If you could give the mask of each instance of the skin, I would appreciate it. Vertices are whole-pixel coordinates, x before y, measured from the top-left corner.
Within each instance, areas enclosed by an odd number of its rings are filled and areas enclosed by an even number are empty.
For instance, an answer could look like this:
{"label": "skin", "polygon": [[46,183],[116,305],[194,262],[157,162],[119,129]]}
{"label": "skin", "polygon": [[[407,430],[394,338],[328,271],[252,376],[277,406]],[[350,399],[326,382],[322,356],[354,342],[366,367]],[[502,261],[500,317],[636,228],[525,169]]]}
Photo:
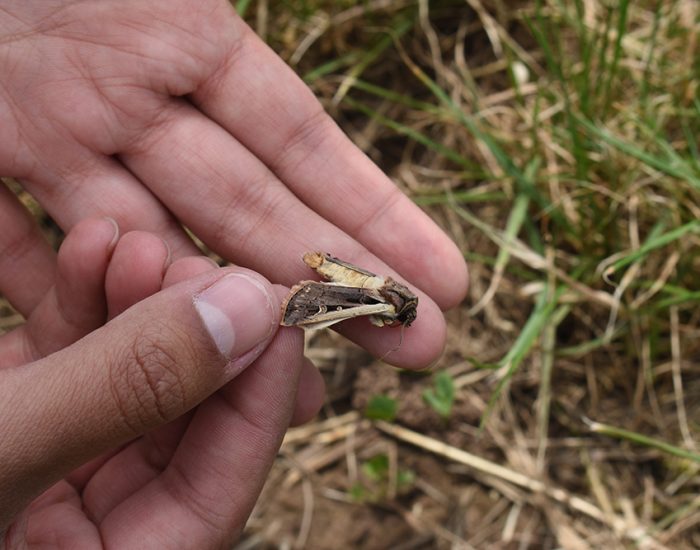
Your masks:
{"label": "skin", "polygon": [[[290,419],[300,422],[316,411],[323,391],[317,376],[303,356],[300,330],[283,329],[264,337],[235,373],[221,368],[225,361],[204,335],[191,300],[229,273],[243,273],[280,302],[285,291],[269,283],[291,285],[311,275],[300,257],[309,250],[322,250],[369,270],[407,283],[419,295],[418,317],[397,349],[398,331],[371,327],[363,318],[343,324],[341,331],[373,354],[404,368],[424,368],[440,356],[446,336],[442,310],[458,304],[466,293],[467,273],[461,253],[432,221],[409,200],[341,132],[294,73],[237,17],[227,2],[216,0],[83,0],[9,0],[0,9],[0,175],[15,177],[71,236],[58,260],[12,194],[0,186],[0,290],[28,320],[26,326],[0,340],[0,410],[8,436],[0,464],[28,464],[20,473],[0,469],[0,492],[17,498],[0,503],[0,529],[9,524],[5,545],[104,546],[221,547],[242,529]],[[122,365],[129,373],[136,353],[145,333],[160,339],[158,347],[180,361],[156,367],[163,376],[173,374],[183,395],[159,394],[158,407],[112,412],[104,406],[113,388],[94,364]],[[205,260],[191,258],[198,251],[183,230],[183,225],[219,254],[241,267],[216,270]],[[81,220],[108,216],[116,221],[124,236],[115,241],[107,229],[81,236]],[[64,440],[53,442],[75,416],[69,413],[78,405],[83,414]],[[148,333],[164,322],[165,336]],[[51,485],[49,491],[26,508],[27,502]],[[80,379],[81,392],[74,392],[71,377]]]}
{"label": "skin", "polygon": [[[467,274],[462,255],[438,227],[347,139],[296,75],[237,17],[227,2],[219,0],[96,1],[14,0],[4,3],[0,17],[0,69],[5,77],[0,85],[0,173],[18,178],[66,231],[87,216],[112,216],[123,230],[145,229],[165,238],[175,258],[197,252],[177,222],[185,224],[212,249],[237,264],[255,270],[273,282],[289,286],[310,275],[301,255],[310,250],[323,250],[370,271],[408,282],[419,294],[418,319],[405,336],[401,347],[384,358],[402,367],[421,368],[438,358],[444,345],[445,327],[441,311],[460,302],[466,293]],[[355,322],[342,327],[344,333],[379,358],[396,347],[397,335]],[[23,243],[33,262],[38,262],[36,247]]]}
{"label": "skin", "polygon": [[[0,337],[0,412],[5,420],[2,463],[6,465],[22,452],[12,436],[13,403],[25,401],[28,405],[22,411],[20,447],[43,448],[43,454],[21,462],[40,462],[9,477],[0,469],[0,522],[4,522],[4,547],[15,548],[46,546],[64,548],[111,546],[132,547],[144,544],[156,547],[216,547],[237,535],[251,510],[287,426],[305,422],[316,413],[322,402],[323,382],[314,366],[302,357],[300,336],[290,329],[280,331],[248,369],[201,402],[195,410],[186,412],[189,406],[176,404],[155,429],[136,428],[136,436],[113,430],[102,434],[108,424],[99,412],[81,415],[80,421],[93,436],[90,449],[85,449],[85,437],[66,441],[61,422],[47,423],[31,404],[43,400],[51,404],[51,397],[41,393],[71,393],[69,416],[75,416],[89,397],[83,390],[76,395],[69,379],[60,375],[49,380],[45,373],[18,389],[12,387],[12,374],[24,367],[31,381],[31,369],[46,356],[52,369],[65,371],[71,368],[55,352],[79,346],[83,337],[136,304],[135,310],[160,289],[179,290],[180,283],[218,277],[223,272],[204,257],[186,257],[171,263],[169,249],[161,238],[145,232],[132,232],[120,237],[112,220],[100,219],[83,221],[69,233],[58,254],[55,284],[41,298],[24,325]],[[118,327],[111,336],[125,340],[133,337],[128,327]],[[88,371],[81,376],[81,385],[100,387]],[[53,452],[47,433],[61,432],[59,445]],[[147,516],[134,512],[143,506],[150,510]],[[145,409],[139,411],[140,419],[153,413]],[[207,351],[193,350],[204,360]],[[92,363],[109,362],[97,360],[92,352]],[[162,402],[168,408],[167,396]]]}

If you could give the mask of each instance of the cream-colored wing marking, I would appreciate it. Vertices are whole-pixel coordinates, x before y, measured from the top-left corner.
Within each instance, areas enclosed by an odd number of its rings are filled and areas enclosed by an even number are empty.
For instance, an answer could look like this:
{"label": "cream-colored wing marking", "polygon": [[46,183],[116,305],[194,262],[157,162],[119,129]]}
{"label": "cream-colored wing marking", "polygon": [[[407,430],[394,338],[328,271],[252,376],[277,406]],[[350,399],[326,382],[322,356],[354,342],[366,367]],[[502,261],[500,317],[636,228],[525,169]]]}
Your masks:
{"label": "cream-colored wing marking", "polygon": [[303,256],[304,262],[323,277],[335,283],[358,288],[373,289],[381,288],[385,284],[386,280],[384,277],[380,277],[370,272],[321,252],[309,252]]}
{"label": "cream-colored wing marking", "polygon": [[[296,326],[309,330],[314,330],[329,327],[339,322],[361,316],[374,316],[380,314],[384,314],[395,315],[395,308],[388,304],[370,304],[339,310],[332,310],[317,314],[309,319],[296,323]],[[369,318],[374,320],[374,317]]]}

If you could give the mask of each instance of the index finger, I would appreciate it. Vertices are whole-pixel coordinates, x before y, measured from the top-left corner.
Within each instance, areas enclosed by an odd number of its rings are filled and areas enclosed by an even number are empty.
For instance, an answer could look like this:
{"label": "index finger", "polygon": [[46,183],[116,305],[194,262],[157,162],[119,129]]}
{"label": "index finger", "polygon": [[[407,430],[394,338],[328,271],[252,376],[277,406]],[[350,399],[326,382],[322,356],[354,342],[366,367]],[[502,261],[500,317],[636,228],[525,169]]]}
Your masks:
{"label": "index finger", "polygon": [[226,129],[270,168],[304,203],[352,237],[409,281],[420,288],[445,310],[461,301],[466,293],[468,277],[462,253],[430,218],[402,193],[341,131],[302,81],[239,17],[230,18],[229,57],[219,70],[205,79],[191,96],[201,110]]}

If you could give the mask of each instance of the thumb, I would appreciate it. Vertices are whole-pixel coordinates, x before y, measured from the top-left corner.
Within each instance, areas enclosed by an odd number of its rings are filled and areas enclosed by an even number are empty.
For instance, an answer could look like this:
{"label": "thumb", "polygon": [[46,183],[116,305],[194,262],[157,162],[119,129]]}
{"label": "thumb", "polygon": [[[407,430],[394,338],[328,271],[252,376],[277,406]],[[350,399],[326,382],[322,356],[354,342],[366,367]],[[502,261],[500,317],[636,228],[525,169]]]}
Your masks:
{"label": "thumb", "polygon": [[210,272],[162,291],[139,303],[75,344],[36,362],[0,372],[0,466],[0,529],[26,501],[74,468],[95,456],[176,418],[192,408],[231,379],[254,360],[271,340],[278,323],[278,301],[270,284],[253,272],[237,268]]}

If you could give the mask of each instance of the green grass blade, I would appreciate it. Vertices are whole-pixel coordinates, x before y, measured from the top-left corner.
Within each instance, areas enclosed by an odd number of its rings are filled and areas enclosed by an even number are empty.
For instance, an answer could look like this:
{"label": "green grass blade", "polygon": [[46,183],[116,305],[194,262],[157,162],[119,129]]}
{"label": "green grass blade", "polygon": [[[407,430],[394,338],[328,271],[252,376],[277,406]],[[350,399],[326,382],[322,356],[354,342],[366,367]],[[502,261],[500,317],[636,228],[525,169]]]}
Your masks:
{"label": "green grass blade", "polygon": [[[413,201],[417,204],[425,206],[444,204],[452,202],[465,204],[468,203],[496,203],[508,200],[507,194],[499,191],[489,192],[466,190],[453,192],[448,195],[443,192],[435,194],[425,195],[417,195],[412,197]],[[475,178],[477,174],[464,174],[464,178]]]}
{"label": "green grass blade", "polygon": [[471,170],[475,170],[479,168],[471,161],[456,151],[429,138],[424,134],[416,130],[389,118],[381,114],[364,104],[349,97],[345,97],[343,101],[354,108],[364,113],[383,125],[388,127],[439,153],[452,161],[458,165]]}
{"label": "green grass blade", "polygon": [[694,220],[681,226],[662,234],[652,236],[645,241],[639,249],[634,251],[620,259],[611,265],[610,271],[613,272],[648,255],[652,251],[672,243],[689,233],[700,233],[700,221]]}
{"label": "green grass blade", "polygon": [[235,3],[235,10],[241,18],[244,18],[247,11],[251,3],[251,0],[237,0]]}
{"label": "green grass blade", "polygon": [[517,371],[523,360],[540,338],[547,324],[557,307],[559,298],[567,289],[566,285],[561,285],[551,296],[546,287],[540,293],[534,309],[530,315],[513,345],[499,363],[501,369],[505,371],[491,395],[486,410],[482,416],[480,426],[483,428],[505,386]]}
{"label": "green grass blade", "polygon": [[[566,119],[566,129],[569,135],[570,147],[576,161],[574,166],[577,179],[585,179],[588,169],[589,162],[585,147],[579,132],[577,131],[569,89],[573,77],[566,74],[563,62],[555,53],[564,50],[561,39],[558,34],[556,25],[548,24],[549,18],[544,17],[539,1],[534,21],[526,16],[525,23],[531,32],[543,54],[548,68],[554,77],[559,83],[561,89],[560,93],[564,106],[564,111]],[[588,101],[591,94],[586,94],[586,102],[585,109],[588,110]],[[586,73],[582,79],[586,82],[589,77]]]}
{"label": "green grass blade", "polygon": [[308,84],[310,84],[322,77],[346,67],[357,63],[360,58],[360,52],[354,51],[322,64],[308,72],[303,76],[303,80]]}
{"label": "green grass blade", "polygon": [[612,83],[617,78],[618,74],[619,61],[623,54],[622,45],[622,40],[626,33],[628,12],[629,0],[622,0],[617,3],[618,15],[616,33],[616,38],[612,53],[613,57],[609,68],[603,96],[604,100],[603,104],[604,106],[603,111],[604,115],[609,111],[612,95]]}
{"label": "green grass blade", "polygon": [[648,153],[637,147],[611,134],[608,130],[599,128],[589,121],[582,118],[578,117],[576,122],[592,135],[601,139],[622,152],[631,156],[637,159],[651,167],[673,177],[686,181],[696,188],[700,189],[700,177],[696,174],[685,164],[672,163]]}
{"label": "green grass blade", "polygon": [[662,5],[659,3],[656,8],[654,16],[654,20],[649,39],[647,56],[640,91],[640,103],[643,107],[647,117],[651,118],[651,111],[648,99],[651,79],[654,68],[653,61],[658,39],[658,34],[662,11]]}
{"label": "green grass blade", "polygon": [[443,119],[447,118],[451,115],[443,109],[431,103],[417,100],[411,97],[362,80],[357,80],[354,85],[355,88],[395,103],[403,105],[416,110],[422,111],[426,113],[434,114]]}
{"label": "green grass blade", "polygon": [[690,451],[681,448],[663,441],[635,432],[593,421],[586,421],[590,428],[595,433],[600,434],[619,439],[623,439],[640,445],[657,449],[674,456],[695,462],[700,464],[700,454]]}
{"label": "green grass blade", "polygon": [[691,304],[695,304],[700,301],[700,291],[685,291],[685,292],[666,298],[661,299],[654,303],[653,309],[657,311],[663,309],[676,305]]}
{"label": "green grass blade", "polygon": [[394,42],[414,26],[413,18],[401,16],[392,27],[391,32],[380,38],[374,46],[361,55],[356,64],[351,68],[346,77],[338,88],[334,97],[334,102],[340,102],[354,85],[360,75],[380,57],[382,53],[388,49]]}

